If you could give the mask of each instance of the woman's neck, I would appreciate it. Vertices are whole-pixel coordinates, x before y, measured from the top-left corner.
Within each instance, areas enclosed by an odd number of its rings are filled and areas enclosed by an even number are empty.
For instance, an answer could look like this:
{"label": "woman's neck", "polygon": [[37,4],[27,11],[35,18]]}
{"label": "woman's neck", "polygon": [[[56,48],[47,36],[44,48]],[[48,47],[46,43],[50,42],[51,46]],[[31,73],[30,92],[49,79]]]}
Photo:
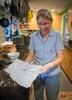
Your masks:
{"label": "woman's neck", "polygon": [[41,37],[44,38],[49,34],[50,30],[48,32],[43,34],[40,32],[41,33]]}

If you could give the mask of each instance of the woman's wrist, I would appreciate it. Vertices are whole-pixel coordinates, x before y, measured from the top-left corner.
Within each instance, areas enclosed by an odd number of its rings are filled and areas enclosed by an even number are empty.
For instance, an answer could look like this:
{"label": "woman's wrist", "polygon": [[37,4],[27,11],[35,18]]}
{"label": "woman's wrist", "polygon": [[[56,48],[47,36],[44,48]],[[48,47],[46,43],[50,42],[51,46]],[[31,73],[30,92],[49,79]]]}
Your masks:
{"label": "woman's wrist", "polygon": [[51,69],[52,67],[53,69],[54,65],[52,62],[49,63],[44,66],[46,66]]}
{"label": "woman's wrist", "polygon": [[51,61],[49,64],[51,69],[52,67],[53,69],[54,65]]}

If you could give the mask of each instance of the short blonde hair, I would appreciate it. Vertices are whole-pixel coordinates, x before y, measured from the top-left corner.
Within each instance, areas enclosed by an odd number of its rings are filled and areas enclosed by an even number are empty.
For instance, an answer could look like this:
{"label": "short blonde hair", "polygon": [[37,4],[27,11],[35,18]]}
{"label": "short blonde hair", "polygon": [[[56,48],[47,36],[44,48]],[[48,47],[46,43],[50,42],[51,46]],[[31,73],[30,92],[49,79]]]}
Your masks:
{"label": "short blonde hair", "polygon": [[52,22],[53,20],[52,16],[49,10],[45,9],[40,9],[37,14],[36,18],[38,21],[39,17],[42,17],[46,18]]}

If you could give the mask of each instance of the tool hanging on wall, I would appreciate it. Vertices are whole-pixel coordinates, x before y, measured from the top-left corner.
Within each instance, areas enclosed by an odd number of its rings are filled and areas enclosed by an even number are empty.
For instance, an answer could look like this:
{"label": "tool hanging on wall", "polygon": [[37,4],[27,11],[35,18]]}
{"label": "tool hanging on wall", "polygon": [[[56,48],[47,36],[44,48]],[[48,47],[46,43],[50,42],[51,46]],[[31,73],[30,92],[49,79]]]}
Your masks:
{"label": "tool hanging on wall", "polygon": [[3,14],[2,16],[4,17],[1,19],[0,20],[0,25],[5,28],[5,27],[9,26],[9,21],[6,17],[5,19]]}

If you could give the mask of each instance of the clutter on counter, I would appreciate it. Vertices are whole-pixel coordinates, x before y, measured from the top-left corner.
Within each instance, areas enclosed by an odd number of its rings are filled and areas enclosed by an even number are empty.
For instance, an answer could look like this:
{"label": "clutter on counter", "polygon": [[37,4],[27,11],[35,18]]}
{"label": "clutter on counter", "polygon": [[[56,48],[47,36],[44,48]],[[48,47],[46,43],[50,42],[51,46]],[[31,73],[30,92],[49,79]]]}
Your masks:
{"label": "clutter on counter", "polygon": [[4,53],[15,52],[16,50],[16,45],[12,43],[14,42],[11,41],[7,41],[0,44],[2,45],[0,47]]}

